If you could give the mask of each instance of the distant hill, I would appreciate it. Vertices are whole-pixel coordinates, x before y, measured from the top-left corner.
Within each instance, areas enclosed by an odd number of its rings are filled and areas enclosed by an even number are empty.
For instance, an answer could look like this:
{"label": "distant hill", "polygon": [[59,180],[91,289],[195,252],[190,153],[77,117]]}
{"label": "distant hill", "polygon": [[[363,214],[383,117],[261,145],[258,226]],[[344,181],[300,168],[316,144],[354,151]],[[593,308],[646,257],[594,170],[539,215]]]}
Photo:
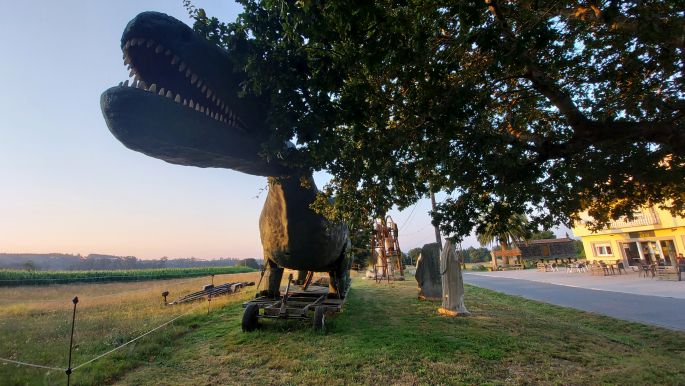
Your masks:
{"label": "distant hill", "polygon": [[39,270],[94,270],[127,269],[174,268],[207,267],[246,265],[254,265],[255,261],[260,263],[262,259],[247,259],[243,260],[232,258],[223,258],[212,260],[197,259],[193,257],[189,258],[171,259],[164,257],[157,259],[145,260],[132,256],[118,256],[99,254],[90,254],[86,256],[56,253],[38,254],[26,254],[0,253],[0,269]]}

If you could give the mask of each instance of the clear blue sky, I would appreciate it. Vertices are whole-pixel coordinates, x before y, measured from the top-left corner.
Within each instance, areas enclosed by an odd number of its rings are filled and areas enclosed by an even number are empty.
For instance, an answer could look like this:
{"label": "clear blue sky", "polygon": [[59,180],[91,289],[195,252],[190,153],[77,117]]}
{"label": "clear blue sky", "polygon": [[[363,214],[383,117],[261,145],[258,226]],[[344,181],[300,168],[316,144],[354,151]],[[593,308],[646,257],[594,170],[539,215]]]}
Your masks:
{"label": "clear blue sky", "polygon": [[[142,258],[175,257],[262,257],[257,222],[266,193],[256,198],[266,185],[266,179],[221,169],[203,169],[173,165],[126,149],[109,132],[100,112],[99,97],[104,90],[128,78],[122,61],[119,40],[125,24],[140,11],[153,10],[163,12],[191,24],[181,1],[75,1],[61,2],[25,0],[5,3],[0,14],[0,72],[3,76],[0,98],[0,252],[24,252],[103,253],[119,255],[135,255]],[[435,239],[427,213],[431,204],[424,200],[419,202],[410,218],[411,208],[402,213],[391,213],[400,226],[400,242],[404,251]],[[194,4],[223,20],[233,20],[241,9],[231,1],[198,1]],[[316,180],[320,186],[327,177],[319,173]],[[471,238],[464,245],[476,245]]]}

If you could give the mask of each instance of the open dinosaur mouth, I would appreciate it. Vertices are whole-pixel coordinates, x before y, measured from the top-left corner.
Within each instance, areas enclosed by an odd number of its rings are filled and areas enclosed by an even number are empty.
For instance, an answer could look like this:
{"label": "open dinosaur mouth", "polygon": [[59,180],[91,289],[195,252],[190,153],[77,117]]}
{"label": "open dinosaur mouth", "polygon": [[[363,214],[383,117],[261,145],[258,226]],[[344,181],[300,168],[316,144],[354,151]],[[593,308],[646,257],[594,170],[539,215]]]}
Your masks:
{"label": "open dinosaur mouth", "polygon": [[239,130],[245,131],[245,125],[242,121],[226,104],[207,81],[194,72],[178,54],[174,53],[172,49],[166,47],[152,39],[142,38],[131,38],[123,45],[123,55],[124,63],[128,68],[131,79],[120,83],[120,87],[135,88],[149,93],[159,98],[166,98],[182,106]]}

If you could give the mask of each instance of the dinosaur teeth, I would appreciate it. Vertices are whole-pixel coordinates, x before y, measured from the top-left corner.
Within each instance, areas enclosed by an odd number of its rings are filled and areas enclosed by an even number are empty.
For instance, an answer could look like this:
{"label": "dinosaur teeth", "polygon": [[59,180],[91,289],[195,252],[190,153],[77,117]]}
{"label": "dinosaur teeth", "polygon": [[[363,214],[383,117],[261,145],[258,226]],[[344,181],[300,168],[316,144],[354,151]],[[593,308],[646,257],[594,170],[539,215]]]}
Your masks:
{"label": "dinosaur teeth", "polygon": [[154,82],[149,88],[148,91],[152,92],[156,92],[157,88],[157,86]]}
{"label": "dinosaur teeth", "polygon": [[183,104],[184,106],[188,106],[188,101],[185,99],[183,99]]}
{"label": "dinosaur teeth", "polygon": [[197,86],[199,88],[200,88],[202,84],[202,80],[200,79],[198,79]]}
{"label": "dinosaur teeth", "polygon": [[126,65],[132,64],[131,63],[131,61],[129,57],[127,56],[125,56],[124,63]]}
{"label": "dinosaur teeth", "polygon": [[130,40],[126,42],[124,48],[124,50],[129,50],[127,49],[131,46],[131,42]]}
{"label": "dinosaur teeth", "polygon": [[181,64],[179,66],[179,72],[183,72],[186,69],[187,65],[185,62],[181,62]]}
{"label": "dinosaur teeth", "polygon": [[147,89],[147,86],[144,81],[140,80],[138,84],[139,84],[139,88],[145,90]]}
{"label": "dinosaur teeth", "polygon": [[164,47],[160,44],[159,43],[155,49],[155,53],[157,54],[161,53],[164,49]]}
{"label": "dinosaur teeth", "polygon": [[[205,93],[207,87],[206,86],[205,84],[201,89],[201,92],[204,93]],[[198,86],[199,88],[199,85]]]}
{"label": "dinosaur teeth", "polygon": [[180,103],[181,101],[181,99],[180,94],[177,94],[174,100],[175,102]]}
{"label": "dinosaur teeth", "polygon": [[192,74],[191,77],[191,85],[196,83],[194,82],[196,82],[198,78],[196,74]]}
{"label": "dinosaur teeth", "polygon": [[197,111],[200,111],[200,107],[199,104],[195,106],[195,110]]}
{"label": "dinosaur teeth", "polygon": [[185,77],[190,77],[190,76],[192,72],[189,67],[185,72]]}
{"label": "dinosaur teeth", "polygon": [[189,103],[189,106],[190,108],[194,108],[194,104],[192,98]]}
{"label": "dinosaur teeth", "polygon": [[158,94],[158,95],[163,96],[165,95],[165,90],[164,88],[160,88],[160,90]]}
{"label": "dinosaur teeth", "polygon": [[128,79],[123,82],[123,87],[128,87],[129,82]]}
{"label": "dinosaur teeth", "polygon": [[172,58],[171,63],[171,65],[174,65],[179,62],[180,58],[176,55],[175,54]]}
{"label": "dinosaur teeth", "polygon": [[205,110],[203,106],[200,106],[200,112],[204,113]]}
{"label": "dinosaur teeth", "polygon": [[123,86],[123,82],[119,82],[119,86],[122,87]]}
{"label": "dinosaur teeth", "polygon": [[173,95],[171,91],[170,90],[166,92],[166,97],[169,98],[173,98]]}

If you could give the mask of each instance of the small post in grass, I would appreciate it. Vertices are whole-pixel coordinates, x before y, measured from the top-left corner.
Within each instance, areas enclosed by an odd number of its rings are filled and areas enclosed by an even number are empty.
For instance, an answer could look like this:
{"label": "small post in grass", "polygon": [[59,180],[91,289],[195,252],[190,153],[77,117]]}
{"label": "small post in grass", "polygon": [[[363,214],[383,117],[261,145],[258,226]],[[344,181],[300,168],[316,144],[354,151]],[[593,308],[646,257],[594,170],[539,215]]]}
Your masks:
{"label": "small post in grass", "polygon": [[71,330],[71,334],[70,338],[69,349],[68,366],[66,370],[67,378],[67,386],[71,385],[70,384],[70,378],[72,371],[72,355],[73,347],[74,329],[75,325],[76,307],[79,300],[77,296],[72,299],[73,307],[72,321]]}

